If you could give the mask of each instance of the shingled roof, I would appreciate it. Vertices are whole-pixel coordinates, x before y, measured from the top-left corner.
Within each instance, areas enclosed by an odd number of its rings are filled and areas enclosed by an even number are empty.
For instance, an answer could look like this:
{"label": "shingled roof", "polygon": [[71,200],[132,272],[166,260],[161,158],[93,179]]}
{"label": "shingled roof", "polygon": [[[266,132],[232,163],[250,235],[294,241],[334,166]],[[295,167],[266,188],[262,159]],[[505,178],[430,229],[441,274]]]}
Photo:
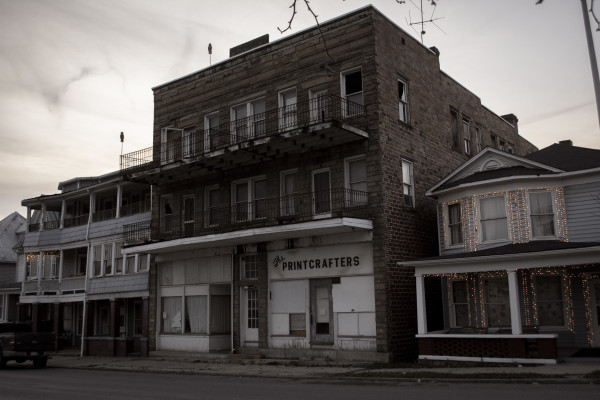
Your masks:
{"label": "shingled roof", "polygon": [[16,263],[17,259],[17,255],[13,249],[13,247],[19,240],[17,233],[23,230],[26,223],[26,219],[18,213],[16,211],[0,221],[0,263]]}
{"label": "shingled roof", "polygon": [[573,146],[566,143],[557,143],[550,146],[525,156],[524,158],[560,169],[569,172],[596,168],[600,167],[600,150]]}

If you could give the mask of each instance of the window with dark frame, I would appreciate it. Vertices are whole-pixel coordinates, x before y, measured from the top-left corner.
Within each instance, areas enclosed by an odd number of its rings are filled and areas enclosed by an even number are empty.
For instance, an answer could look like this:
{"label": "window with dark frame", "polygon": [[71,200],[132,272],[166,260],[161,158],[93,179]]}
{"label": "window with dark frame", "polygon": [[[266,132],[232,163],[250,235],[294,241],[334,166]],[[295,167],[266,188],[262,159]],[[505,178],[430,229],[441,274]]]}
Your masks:
{"label": "window with dark frame", "polygon": [[409,122],[408,115],[408,88],[406,82],[398,78],[398,86],[399,108],[399,120],[403,122],[407,123]]}
{"label": "window with dark frame", "polygon": [[462,244],[464,239],[463,238],[462,214],[461,207],[461,203],[455,203],[448,205],[448,224],[449,234],[448,238],[449,242],[449,245],[455,245]]}

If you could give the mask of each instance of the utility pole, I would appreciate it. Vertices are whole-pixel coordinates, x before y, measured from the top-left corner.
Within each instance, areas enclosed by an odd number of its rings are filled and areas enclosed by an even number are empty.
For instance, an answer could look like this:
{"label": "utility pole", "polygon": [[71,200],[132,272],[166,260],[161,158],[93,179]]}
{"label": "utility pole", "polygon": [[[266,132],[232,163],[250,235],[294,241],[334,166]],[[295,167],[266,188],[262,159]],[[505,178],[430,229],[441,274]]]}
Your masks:
{"label": "utility pole", "polygon": [[592,71],[592,75],[595,93],[597,110],[598,117],[600,125],[600,85],[598,68],[594,45],[590,26],[589,13],[586,0],[581,0],[581,3],[583,15],[587,41],[590,60]]}

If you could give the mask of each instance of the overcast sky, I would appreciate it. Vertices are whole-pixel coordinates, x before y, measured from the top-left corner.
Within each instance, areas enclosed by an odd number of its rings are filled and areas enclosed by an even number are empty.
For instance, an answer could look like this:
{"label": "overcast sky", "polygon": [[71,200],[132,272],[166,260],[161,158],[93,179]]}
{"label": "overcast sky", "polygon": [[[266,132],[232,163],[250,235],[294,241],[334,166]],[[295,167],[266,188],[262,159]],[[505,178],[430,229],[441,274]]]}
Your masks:
{"label": "overcast sky", "polygon": [[[57,192],[58,183],[78,176],[95,176],[118,170],[121,147],[119,132],[125,132],[124,153],[152,146],[153,101],[151,88],[209,65],[208,44],[213,46],[212,64],[226,59],[230,48],[267,33],[272,42],[283,37],[276,28],[285,28],[291,16],[290,0],[0,0],[0,220],[13,211],[26,212],[20,205],[21,200]],[[442,18],[426,26],[425,45],[439,48],[442,69],[481,98],[483,105],[500,115],[514,113],[519,119],[519,133],[540,148],[570,138],[577,146],[600,148],[600,133],[580,0],[547,0],[541,5],[535,5],[537,0],[438,0],[433,18]],[[311,0],[310,4],[323,22],[371,3],[412,36],[419,37],[408,22],[420,20],[419,10],[409,1],[400,5],[394,0]],[[297,13],[290,35],[314,25],[314,19],[299,0]],[[600,32],[593,32],[598,54]],[[426,20],[431,18],[432,6],[426,5]]]}

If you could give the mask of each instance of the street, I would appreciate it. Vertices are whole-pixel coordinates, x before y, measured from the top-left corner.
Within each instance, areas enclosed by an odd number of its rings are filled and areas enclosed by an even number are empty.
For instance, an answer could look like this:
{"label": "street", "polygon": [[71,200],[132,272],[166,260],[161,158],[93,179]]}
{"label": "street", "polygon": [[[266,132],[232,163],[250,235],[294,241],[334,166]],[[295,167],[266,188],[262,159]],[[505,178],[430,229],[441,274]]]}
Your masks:
{"label": "street", "polygon": [[521,399],[542,398],[546,400],[563,399],[577,393],[578,400],[597,399],[600,394],[600,388],[595,385],[568,384],[562,385],[539,384],[431,383],[403,383],[399,382],[383,383],[362,382],[358,380],[303,380],[221,376],[159,374],[52,368],[38,370],[22,366],[10,366],[0,372],[0,399],[7,400],[41,399],[48,400],[81,399],[91,400],[172,399],[280,399],[291,400],[346,399],[400,399],[404,400],[444,398],[448,400],[478,398],[484,397],[488,400],[503,399]]}

